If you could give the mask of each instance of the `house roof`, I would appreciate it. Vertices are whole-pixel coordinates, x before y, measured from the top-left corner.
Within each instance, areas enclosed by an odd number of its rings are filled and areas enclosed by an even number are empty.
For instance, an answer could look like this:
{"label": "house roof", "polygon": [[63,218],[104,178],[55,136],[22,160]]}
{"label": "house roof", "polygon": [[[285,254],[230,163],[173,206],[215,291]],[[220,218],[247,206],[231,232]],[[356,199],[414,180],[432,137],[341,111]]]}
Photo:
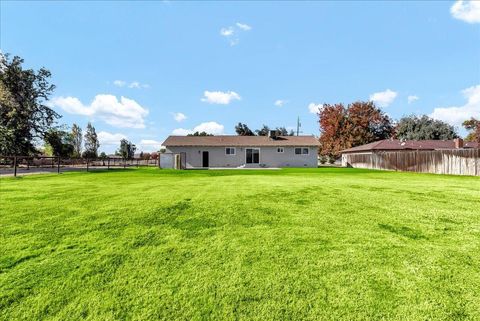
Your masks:
{"label": "house roof", "polygon": [[168,147],[171,146],[209,146],[213,147],[215,146],[219,147],[224,146],[271,146],[319,146],[318,139],[313,136],[278,136],[274,139],[264,136],[244,136],[224,135],[222,136],[170,136],[164,141],[163,145]]}
{"label": "house roof", "polygon": [[[392,150],[427,150],[450,149],[455,149],[455,144],[454,140],[423,140],[417,141],[411,140],[405,141],[387,139],[355,147],[341,151],[343,153],[348,153],[385,150],[385,151]],[[474,142],[464,142],[464,148],[479,148],[479,144]]]}

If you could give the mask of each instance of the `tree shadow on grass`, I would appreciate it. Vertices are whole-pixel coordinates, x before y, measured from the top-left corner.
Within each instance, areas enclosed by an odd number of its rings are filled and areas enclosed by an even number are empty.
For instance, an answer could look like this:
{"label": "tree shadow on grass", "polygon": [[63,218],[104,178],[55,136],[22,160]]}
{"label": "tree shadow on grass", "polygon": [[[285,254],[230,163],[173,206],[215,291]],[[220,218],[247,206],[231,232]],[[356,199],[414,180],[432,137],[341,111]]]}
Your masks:
{"label": "tree shadow on grass", "polygon": [[378,224],[379,227],[384,230],[388,231],[392,233],[406,237],[410,239],[416,240],[423,239],[427,239],[427,238],[421,231],[417,230],[404,226],[395,226],[387,224]]}

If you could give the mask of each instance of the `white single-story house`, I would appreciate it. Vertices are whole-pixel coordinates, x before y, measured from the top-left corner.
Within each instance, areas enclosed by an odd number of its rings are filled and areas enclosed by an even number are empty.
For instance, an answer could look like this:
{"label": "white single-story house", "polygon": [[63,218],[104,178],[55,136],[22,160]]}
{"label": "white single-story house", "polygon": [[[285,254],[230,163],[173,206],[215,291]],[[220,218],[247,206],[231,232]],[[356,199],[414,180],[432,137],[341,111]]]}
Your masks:
{"label": "white single-story house", "polygon": [[268,136],[169,136],[163,144],[166,149],[166,153],[180,155],[185,168],[253,168],[257,167],[264,168],[295,167],[318,167],[318,152],[319,144],[318,139],[313,136],[276,136],[272,133]]}

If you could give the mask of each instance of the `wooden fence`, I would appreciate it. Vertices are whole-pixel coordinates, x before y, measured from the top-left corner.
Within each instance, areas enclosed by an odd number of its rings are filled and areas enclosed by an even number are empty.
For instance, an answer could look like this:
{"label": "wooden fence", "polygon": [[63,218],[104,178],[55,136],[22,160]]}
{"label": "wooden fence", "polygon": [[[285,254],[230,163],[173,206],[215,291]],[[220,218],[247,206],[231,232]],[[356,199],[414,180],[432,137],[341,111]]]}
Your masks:
{"label": "wooden fence", "polygon": [[415,151],[398,151],[384,152],[343,154],[343,162],[346,166],[358,168],[364,168],[384,170],[407,171],[426,173],[480,176],[480,149],[462,149],[454,150],[451,149],[447,150],[443,150],[425,151],[421,150]]}

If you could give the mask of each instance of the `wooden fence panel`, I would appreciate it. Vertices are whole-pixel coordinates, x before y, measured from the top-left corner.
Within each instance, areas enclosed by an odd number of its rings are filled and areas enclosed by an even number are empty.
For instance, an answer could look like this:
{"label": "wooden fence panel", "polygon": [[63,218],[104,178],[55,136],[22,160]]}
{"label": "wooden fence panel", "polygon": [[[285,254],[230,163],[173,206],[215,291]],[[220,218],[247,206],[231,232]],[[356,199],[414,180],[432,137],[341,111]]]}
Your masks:
{"label": "wooden fence panel", "polygon": [[480,149],[459,149],[457,150],[410,151],[375,152],[375,153],[368,152],[364,153],[346,154],[346,158],[347,166],[358,168],[365,168],[385,170],[406,171],[441,174],[464,175],[480,176]]}

